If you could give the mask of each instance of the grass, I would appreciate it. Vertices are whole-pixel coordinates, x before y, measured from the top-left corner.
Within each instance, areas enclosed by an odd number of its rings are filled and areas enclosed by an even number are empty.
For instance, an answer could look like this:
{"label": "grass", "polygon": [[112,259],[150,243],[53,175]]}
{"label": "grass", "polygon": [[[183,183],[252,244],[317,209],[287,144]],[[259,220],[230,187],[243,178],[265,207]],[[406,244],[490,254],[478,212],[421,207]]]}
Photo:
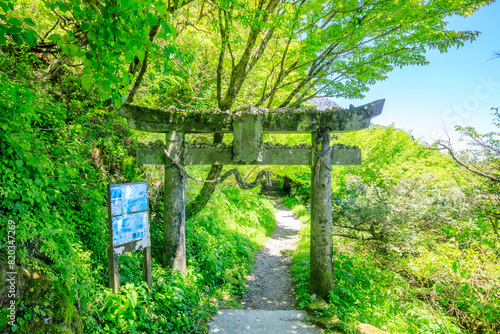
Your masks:
{"label": "grass", "polygon": [[[467,333],[457,325],[455,319],[449,316],[442,310],[435,310],[419,298],[419,291],[410,285],[406,279],[399,274],[381,265],[375,257],[352,250],[347,250],[341,239],[334,239],[334,276],[336,283],[335,289],[330,294],[328,302],[329,310],[325,313],[336,314],[342,321],[344,330],[348,333],[355,333],[355,326],[360,323],[367,323],[391,333]],[[299,308],[303,308],[312,301],[309,289],[309,215],[308,208],[293,198],[285,198],[284,203],[306,224],[300,233],[300,239],[297,247],[293,254],[292,277],[294,281]]]}

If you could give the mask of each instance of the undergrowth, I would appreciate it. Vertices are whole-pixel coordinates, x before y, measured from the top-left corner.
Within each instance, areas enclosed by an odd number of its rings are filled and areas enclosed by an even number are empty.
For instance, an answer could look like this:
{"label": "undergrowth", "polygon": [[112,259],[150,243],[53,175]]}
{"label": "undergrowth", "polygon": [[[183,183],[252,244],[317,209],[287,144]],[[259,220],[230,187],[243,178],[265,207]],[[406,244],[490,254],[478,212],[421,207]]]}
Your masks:
{"label": "undergrowth", "polygon": [[[92,102],[92,91],[83,90],[77,80],[54,83],[41,82],[32,72],[31,62],[37,62],[36,58],[15,56],[1,59],[0,84],[0,199],[1,257],[6,255],[7,227],[10,220],[16,225],[16,247],[17,267],[29,273],[25,279],[30,282],[42,277],[47,287],[58,286],[39,298],[29,298],[34,293],[23,290],[25,285],[19,285],[19,296],[16,300],[16,324],[13,328],[5,323],[8,299],[4,290],[0,290],[0,333],[16,329],[20,333],[36,333],[40,325],[55,321],[54,310],[46,298],[63,298],[69,305],[61,312],[78,312],[79,316],[65,315],[57,319],[78,319],[78,324],[62,323],[58,330],[64,332],[78,332],[81,326],[86,333],[174,333],[203,332],[207,330],[207,322],[220,306],[236,306],[237,299],[244,294],[244,280],[251,268],[254,254],[270,234],[275,224],[272,203],[258,193],[259,189],[244,191],[226,185],[219,186],[211,201],[200,215],[186,222],[187,259],[188,267],[184,276],[159,265],[163,225],[162,166],[138,166],[134,160],[137,141],[149,138],[128,129],[125,122],[104,104]],[[141,278],[141,256],[139,252],[120,256],[120,294],[114,295],[108,287],[106,248],[109,243],[106,184],[148,181],[150,191],[153,282],[153,291],[148,291]],[[188,201],[199,185],[188,183]],[[189,171],[200,176],[204,169],[196,167]]]}
{"label": "undergrowth", "polygon": [[[458,326],[455,319],[446,314],[444,310],[432,308],[427,304],[419,299],[419,291],[410,285],[407,280],[397,273],[390,269],[382,267],[376,258],[365,253],[345,252],[342,240],[334,239],[334,276],[336,284],[334,290],[330,292],[328,303],[330,309],[325,313],[336,314],[343,321],[343,329],[350,333],[356,333],[355,328],[358,323],[368,323],[391,333],[443,333],[445,327],[447,333],[467,333]],[[299,305],[301,309],[311,302],[311,296],[309,290],[309,241],[310,228],[308,224],[309,216],[307,208],[295,199],[289,197],[283,201],[307,225],[301,230],[298,246],[293,255],[293,262],[292,273]]]}

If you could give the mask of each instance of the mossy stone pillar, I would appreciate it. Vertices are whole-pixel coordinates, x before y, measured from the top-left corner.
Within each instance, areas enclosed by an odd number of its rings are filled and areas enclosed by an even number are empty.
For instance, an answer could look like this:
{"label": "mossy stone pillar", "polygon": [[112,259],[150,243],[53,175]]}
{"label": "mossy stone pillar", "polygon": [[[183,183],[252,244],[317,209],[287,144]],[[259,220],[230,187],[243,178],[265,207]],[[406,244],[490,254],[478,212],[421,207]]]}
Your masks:
{"label": "mossy stone pillar", "polygon": [[[184,176],[178,167],[167,159],[165,167],[164,200],[164,220],[163,243],[163,258],[164,266],[183,272],[186,268],[185,224],[185,181]],[[175,159],[180,159],[182,149],[184,140],[184,133],[173,131],[166,133],[166,149],[171,157]],[[182,166],[183,162],[179,161]]]}
{"label": "mossy stone pillar", "polygon": [[320,298],[327,298],[329,293],[334,287],[332,255],[333,257],[332,204],[331,173],[330,135],[328,130],[324,129],[312,133],[313,155],[311,173],[312,180],[311,199],[311,220],[310,243],[310,287],[311,293],[315,294]]}

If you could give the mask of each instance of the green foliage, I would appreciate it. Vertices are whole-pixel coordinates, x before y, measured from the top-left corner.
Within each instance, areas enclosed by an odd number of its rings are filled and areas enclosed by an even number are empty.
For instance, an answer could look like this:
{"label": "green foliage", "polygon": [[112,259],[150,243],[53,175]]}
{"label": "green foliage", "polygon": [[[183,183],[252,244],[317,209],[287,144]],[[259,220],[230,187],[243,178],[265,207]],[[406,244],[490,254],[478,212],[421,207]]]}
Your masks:
{"label": "green foliage", "polygon": [[105,198],[106,180],[125,178],[121,176],[125,170],[130,178],[138,175],[122,164],[122,159],[131,153],[125,140],[128,131],[107,110],[97,109],[82,115],[79,100],[71,101],[72,109],[66,109],[65,101],[57,101],[33,85],[34,77],[29,81],[7,80],[5,73],[1,73],[0,85],[3,92],[0,105],[2,109],[1,120],[3,131],[0,135],[2,157],[0,161],[1,177],[1,198],[0,212],[6,220],[12,219],[18,224],[17,239],[21,248],[20,256],[31,255],[41,252],[58,266],[66,267],[64,257],[72,251],[72,244],[79,241],[93,251],[93,256],[104,259],[104,250],[101,245],[107,238]]}
{"label": "green foliage", "polygon": [[[164,72],[168,71],[167,61],[171,55],[179,54],[173,43],[176,37],[176,32],[168,5],[161,1],[141,1],[129,0],[97,2],[93,1],[83,2],[78,0],[72,1],[54,1],[34,2],[27,0],[10,2],[2,2],[4,14],[0,14],[0,46],[13,41],[19,46],[25,44],[39,52],[59,53],[59,59],[49,66],[49,75],[53,76],[60,71],[60,67],[72,59],[72,63],[82,65],[81,78],[82,87],[86,90],[98,85],[102,100],[112,99],[118,108],[125,101],[128,89],[134,81],[134,75],[145,58],[155,59],[165,59]],[[158,39],[152,39],[158,31]]]}
{"label": "green foliage", "polygon": [[420,288],[419,293],[422,298],[432,305],[438,305],[443,308],[450,314],[454,315],[466,329],[473,333],[498,333],[500,326],[500,311],[498,306],[500,302],[500,282],[499,278],[500,268],[498,261],[498,256],[500,245],[497,240],[494,248],[479,244],[459,245],[454,239],[449,242],[441,245],[434,252],[423,248],[419,257],[407,259],[403,264],[403,268],[411,274],[411,282]]}
{"label": "green foliage", "polygon": [[15,11],[17,3],[17,0],[5,1],[0,2],[0,6],[2,10],[0,13],[0,46],[5,44],[7,42],[6,35],[19,46],[25,44],[32,46],[36,44],[37,34],[33,28],[35,27],[35,23],[32,18],[28,17],[19,18],[15,17],[9,17],[9,14]]}
{"label": "green foliage", "polygon": [[[500,192],[500,132],[491,132],[484,134],[478,132],[472,127],[463,127],[457,126],[456,129],[461,135],[462,140],[468,142],[468,149],[454,153],[450,143],[441,141],[437,143],[438,147],[448,150],[459,165],[466,169],[463,184],[470,201],[476,211],[479,221],[490,226],[498,239],[500,235],[500,198],[498,195]],[[492,108],[493,112],[493,124],[500,129],[500,115],[499,108]]]}
{"label": "green foliage", "polygon": [[[343,322],[344,329],[350,333],[354,333],[356,324],[360,322],[369,323],[377,327],[392,333],[442,333],[442,327],[446,328],[448,333],[464,333],[451,317],[440,309],[434,310],[419,299],[418,290],[414,289],[402,276],[387,268],[379,268],[378,260],[366,253],[345,253],[345,247],[340,240],[334,240],[334,275],[336,283],[335,288],[330,294],[328,313],[337,315]],[[311,302],[311,296],[309,290],[309,234],[310,226],[306,225],[300,232],[300,241],[293,255],[293,262],[292,273],[296,291],[296,295],[301,309]],[[308,221],[308,215],[297,201],[292,199],[283,202],[299,214],[302,221]]]}
{"label": "green foliage", "polygon": [[388,187],[382,188],[367,184],[361,181],[361,177],[348,177],[345,190],[340,194],[336,194],[334,200],[333,219],[335,228],[334,235],[367,241],[374,244],[380,251],[401,256],[416,253],[419,245],[431,245],[446,235],[436,231],[461,221],[469,216],[470,212],[465,197],[454,182],[444,181],[433,174],[426,174],[422,173],[409,179],[401,179],[398,183]]}
{"label": "green foliage", "polygon": [[[219,307],[236,306],[237,299],[244,294],[244,281],[251,268],[251,262],[255,253],[262,245],[274,226],[273,204],[257,194],[257,190],[245,191],[243,201],[243,190],[228,187],[215,195],[212,201],[198,217],[187,222],[186,232],[188,268],[184,276],[175,271],[164,270],[153,257],[153,290],[151,294],[146,293],[147,288],[141,283],[140,261],[139,256],[121,256],[120,274],[130,282],[120,288],[120,294],[116,297],[107,289],[92,282],[91,298],[85,302],[84,316],[87,333],[161,333],[165,332],[174,333],[199,332],[206,329],[206,322]],[[158,226],[157,221],[152,221],[152,227]],[[160,241],[153,238],[153,243]]]}
{"label": "green foliage", "polygon": [[182,38],[178,41],[182,49],[193,53],[194,59],[191,63],[185,82],[192,84],[191,99],[175,85],[168,91],[170,102],[187,106],[203,105],[207,108],[216,105],[223,109],[247,103],[252,103],[268,107],[294,107],[318,94],[336,97],[354,98],[363,96],[369,86],[380,80],[396,67],[427,64],[425,53],[427,49],[437,49],[444,53],[454,46],[459,47],[475,39],[478,33],[469,31],[453,31],[446,29],[446,17],[453,15],[465,16],[474,12],[488,2],[443,1],[415,2],[388,1],[373,3],[360,3],[356,1],[329,1],[317,0],[294,4],[273,0],[257,3],[246,1],[221,1],[201,4],[197,2],[190,3],[179,11],[178,27]]}
{"label": "green foliage", "polygon": [[[228,186],[218,190],[211,204],[195,219],[187,222],[188,269],[184,277],[159,265],[163,219],[162,183],[158,183],[160,171],[154,165],[144,169],[137,166],[134,157],[137,137],[109,110],[103,108],[89,95],[79,93],[81,87],[78,81],[67,81],[51,86],[39,81],[32,71],[33,58],[26,53],[22,62],[8,55],[3,59],[4,71],[0,73],[0,87],[3,93],[0,97],[0,157],[0,218],[2,230],[10,219],[16,223],[17,258],[24,264],[33,262],[33,258],[41,259],[53,279],[69,291],[61,307],[62,312],[79,309],[85,333],[180,333],[206,331],[206,322],[219,307],[235,305],[237,298],[244,293],[244,279],[250,271],[254,254],[274,228],[273,204],[255,190],[244,191]],[[122,284],[120,294],[116,296],[108,289],[106,247],[108,240],[106,184],[140,181],[145,179],[150,183],[154,290],[149,292],[142,282],[139,252],[120,257],[120,276]],[[48,311],[43,307],[46,297],[31,300],[19,313],[20,319],[31,318],[18,327],[36,332],[33,323],[41,324]],[[187,197],[193,197],[198,185],[189,182]],[[202,167],[193,169],[194,175],[203,173]],[[6,235],[2,233],[2,248],[6,245]]]}
{"label": "green foliage", "polygon": [[[336,285],[330,296],[330,313],[336,313],[346,324],[346,329],[353,330],[356,322],[367,322],[390,332],[421,333],[463,333],[467,332],[490,333],[498,331],[498,293],[499,289],[498,244],[490,224],[476,203],[490,199],[483,192],[477,197],[482,188],[476,178],[464,176],[450,157],[435,150],[427,149],[407,133],[390,127],[373,127],[366,131],[339,135],[337,140],[342,143],[359,146],[363,154],[362,166],[335,166],[332,172],[334,243],[334,272]],[[308,279],[309,273],[308,226],[301,233],[301,241],[294,256],[293,272],[299,304],[302,308],[310,302]],[[305,223],[308,219],[307,208],[296,200],[302,197],[296,197],[283,201],[291,205]],[[309,185],[310,180],[303,182],[289,170],[277,170],[278,175],[290,177],[298,188]]]}

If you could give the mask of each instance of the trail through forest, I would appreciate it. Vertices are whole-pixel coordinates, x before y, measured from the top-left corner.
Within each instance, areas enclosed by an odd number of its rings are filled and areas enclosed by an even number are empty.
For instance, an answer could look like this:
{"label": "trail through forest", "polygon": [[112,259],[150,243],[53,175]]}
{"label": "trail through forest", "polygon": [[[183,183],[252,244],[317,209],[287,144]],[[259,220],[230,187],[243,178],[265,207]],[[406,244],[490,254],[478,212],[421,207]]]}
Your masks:
{"label": "trail through forest", "polygon": [[306,315],[304,311],[298,311],[294,310],[296,306],[293,291],[290,270],[291,260],[287,253],[291,250],[297,240],[300,227],[300,222],[290,210],[278,199],[276,203],[277,211],[275,215],[277,221],[276,228],[264,248],[257,255],[253,271],[247,278],[247,292],[241,304],[243,309],[237,310],[220,310],[214,317],[213,322],[209,324],[211,333],[322,333],[315,326],[302,322]]}
{"label": "trail through forest", "polygon": [[277,225],[271,237],[266,244],[264,249],[257,254],[253,271],[247,278],[247,292],[242,303],[242,307],[246,309],[277,310],[293,310],[295,307],[295,303],[290,272],[291,260],[287,254],[292,248],[298,237],[298,232],[300,229],[300,221],[296,219],[293,213],[278,200],[276,206],[278,210],[276,214]]}

